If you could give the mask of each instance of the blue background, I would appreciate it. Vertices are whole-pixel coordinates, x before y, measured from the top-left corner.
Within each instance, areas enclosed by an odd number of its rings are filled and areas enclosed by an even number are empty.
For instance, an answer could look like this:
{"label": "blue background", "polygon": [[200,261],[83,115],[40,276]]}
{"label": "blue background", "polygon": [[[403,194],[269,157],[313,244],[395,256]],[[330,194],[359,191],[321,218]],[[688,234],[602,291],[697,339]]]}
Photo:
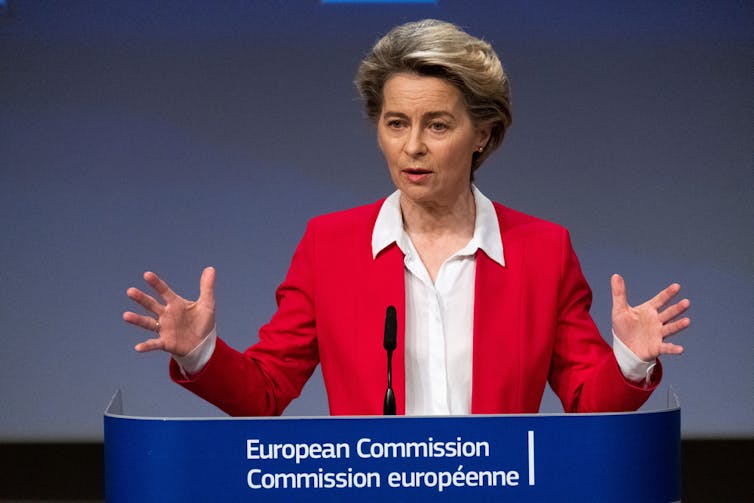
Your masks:
{"label": "blue background", "polygon": [[[593,315],[604,334],[609,334],[610,273],[625,274],[631,302],[643,301],[669,282],[679,281],[692,301],[693,326],[681,338],[686,354],[665,360],[665,385],[672,385],[681,398],[685,437],[754,435],[754,281],[754,102],[754,15],[748,1],[485,2],[439,1],[437,5],[323,5],[315,1],[259,2],[137,2],[12,2],[0,21],[0,288],[0,440],[101,440],[102,410],[117,387],[125,390],[128,411],[136,415],[205,416],[221,413],[168,381],[166,354],[138,355],[131,346],[145,335],[121,322],[121,311],[131,308],[124,290],[140,285],[143,270],[156,270],[187,298],[197,295],[200,270],[210,264],[217,268],[218,325],[221,336],[239,350],[256,341],[256,330],[274,311],[274,290],[286,272],[292,252],[310,216],[376,200],[393,190],[370,125],[365,119],[352,80],[359,60],[379,36],[398,23],[432,16],[454,22],[493,43],[512,79],[514,122],[501,149],[480,169],[477,184],[488,196],[509,206],[568,226],[595,297]],[[317,373],[287,414],[327,414],[322,381]],[[548,393],[542,410],[559,411],[559,402]],[[647,407],[664,406],[664,392],[657,392]]]}

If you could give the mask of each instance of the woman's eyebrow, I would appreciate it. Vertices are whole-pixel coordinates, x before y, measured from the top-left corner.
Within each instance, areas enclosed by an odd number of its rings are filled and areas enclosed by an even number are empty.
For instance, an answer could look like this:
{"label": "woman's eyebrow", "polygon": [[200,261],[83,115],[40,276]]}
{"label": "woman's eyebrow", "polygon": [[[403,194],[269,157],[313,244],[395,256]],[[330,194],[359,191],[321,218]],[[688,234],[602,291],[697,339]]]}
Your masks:
{"label": "woman's eyebrow", "polygon": [[[431,119],[441,117],[446,117],[452,119],[456,117],[449,111],[439,110],[441,111],[433,111],[427,112],[422,115],[422,120]],[[386,111],[381,115],[384,117],[395,117],[408,119],[408,115],[402,112],[398,111]]]}

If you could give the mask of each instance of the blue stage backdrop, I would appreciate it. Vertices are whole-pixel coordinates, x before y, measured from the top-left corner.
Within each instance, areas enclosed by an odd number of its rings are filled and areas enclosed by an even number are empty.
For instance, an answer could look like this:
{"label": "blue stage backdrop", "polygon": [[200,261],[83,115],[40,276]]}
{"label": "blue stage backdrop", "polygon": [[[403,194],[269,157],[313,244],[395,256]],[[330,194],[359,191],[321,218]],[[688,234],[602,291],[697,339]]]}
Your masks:
{"label": "blue stage backdrop", "polygon": [[[604,334],[609,334],[610,273],[624,274],[632,303],[643,300],[674,280],[692,300],[693,325],[682,338],[687,354],[665,360],[665,383],[673,385],[681,400],[684,436],[754,436],[754,372],[752,334],[754,307],[754,165],[754,21],[751,6],[739,1],[618,1],[552,2],[443,0],[416,4],[322,3],[314,0],[277,2],[41,2],[9,1],[0,18],[0,320],[4,333],[0,347],[0,440],[101,440],[103,410],[116,388],[125,390],[129,411],[137,415],[210,416],[219,412],[168,381],[166,354],[137,355],[131,347],[145,335],[121,322],[121,312],[131,307],[124,293],[148,269],[159,272],[186,296],[196,296],[200,271],[207,264],[216,266],[219,334],[237,349],[245,348],[274,311],[274,291],[310,216],[376,200],[393,190],[370,125],[365,119],[352,82],[357,63],[377,37],[398,23],[431,16],[455,22],[495,45],[512,79],[514,120],[503,146],[479,172],[478,185],[490,198],[568,227],[594,293],[593,315]],[[317,374],[287,414],[327,414],[326,400]],[[559,411],[559,403],[548,393],[542,410]],[[664,406],[663,390],[646,407]]]}

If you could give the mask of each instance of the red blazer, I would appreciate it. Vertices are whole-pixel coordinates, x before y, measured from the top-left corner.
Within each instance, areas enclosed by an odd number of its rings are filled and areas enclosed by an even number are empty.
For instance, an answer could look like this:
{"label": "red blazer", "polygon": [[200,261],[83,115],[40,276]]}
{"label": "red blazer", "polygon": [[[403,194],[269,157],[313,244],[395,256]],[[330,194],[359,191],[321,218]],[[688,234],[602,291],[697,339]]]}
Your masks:
{"label": "red blazer", "polygon": [[[321,362],[331,415],[381,415],[387,371],[383,335],[386,306],[396,306],[398,318],[398,344],[394,356],[393,380],[398,414],[405,414],[404,324],[405,314],[404,266],[402,253],[395,243],[372,258],[371,235],[382,201],[376,203],[312,219],[295,253],[287,277],[277,291],[278,310],[269,323],[260,329],[259,342],[240,354],[219,339],[214,354],[203,370],[187,381],[171,359],[171,376],[175,381],[232,415],[278,415],[297,396],[317,365]],[[567,412],[595,412],[635,410],[647,399],[662,377],[659,364],[648,388],[633,385],[623,377],[609,345],[603,340],[590,316],[591,293],[564,228],[495,204],[504,247],[505,267],[477,252],[473,340],[472,413],[537,413],[548,380]]]}

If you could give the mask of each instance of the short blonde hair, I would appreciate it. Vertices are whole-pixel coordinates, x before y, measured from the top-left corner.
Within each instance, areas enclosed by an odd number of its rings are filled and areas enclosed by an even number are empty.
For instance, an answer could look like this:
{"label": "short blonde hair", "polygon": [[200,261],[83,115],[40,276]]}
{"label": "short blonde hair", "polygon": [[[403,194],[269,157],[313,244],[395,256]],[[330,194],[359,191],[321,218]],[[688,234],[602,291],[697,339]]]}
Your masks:
{"label": "short blonde hair", "polygon": [[468,34],[454,24],[430,19],[398,25],[378,41],[362,61],[357,72],[355,83],[364,101],[367,115],[372,121],[377,121],[381,113],[384,83],[392,76],[398,73],[409,72],[424,76],[431,76],[446,79],[459,89],[465,101],[469,115],[476,126],[487,125],[491,126],[491,136],[483,151],[474,153],[472,159],[472,178],[474,172],[502,142],[505,133],[512,121],[510,106],[510,85],[499,58],[489,43]]}

